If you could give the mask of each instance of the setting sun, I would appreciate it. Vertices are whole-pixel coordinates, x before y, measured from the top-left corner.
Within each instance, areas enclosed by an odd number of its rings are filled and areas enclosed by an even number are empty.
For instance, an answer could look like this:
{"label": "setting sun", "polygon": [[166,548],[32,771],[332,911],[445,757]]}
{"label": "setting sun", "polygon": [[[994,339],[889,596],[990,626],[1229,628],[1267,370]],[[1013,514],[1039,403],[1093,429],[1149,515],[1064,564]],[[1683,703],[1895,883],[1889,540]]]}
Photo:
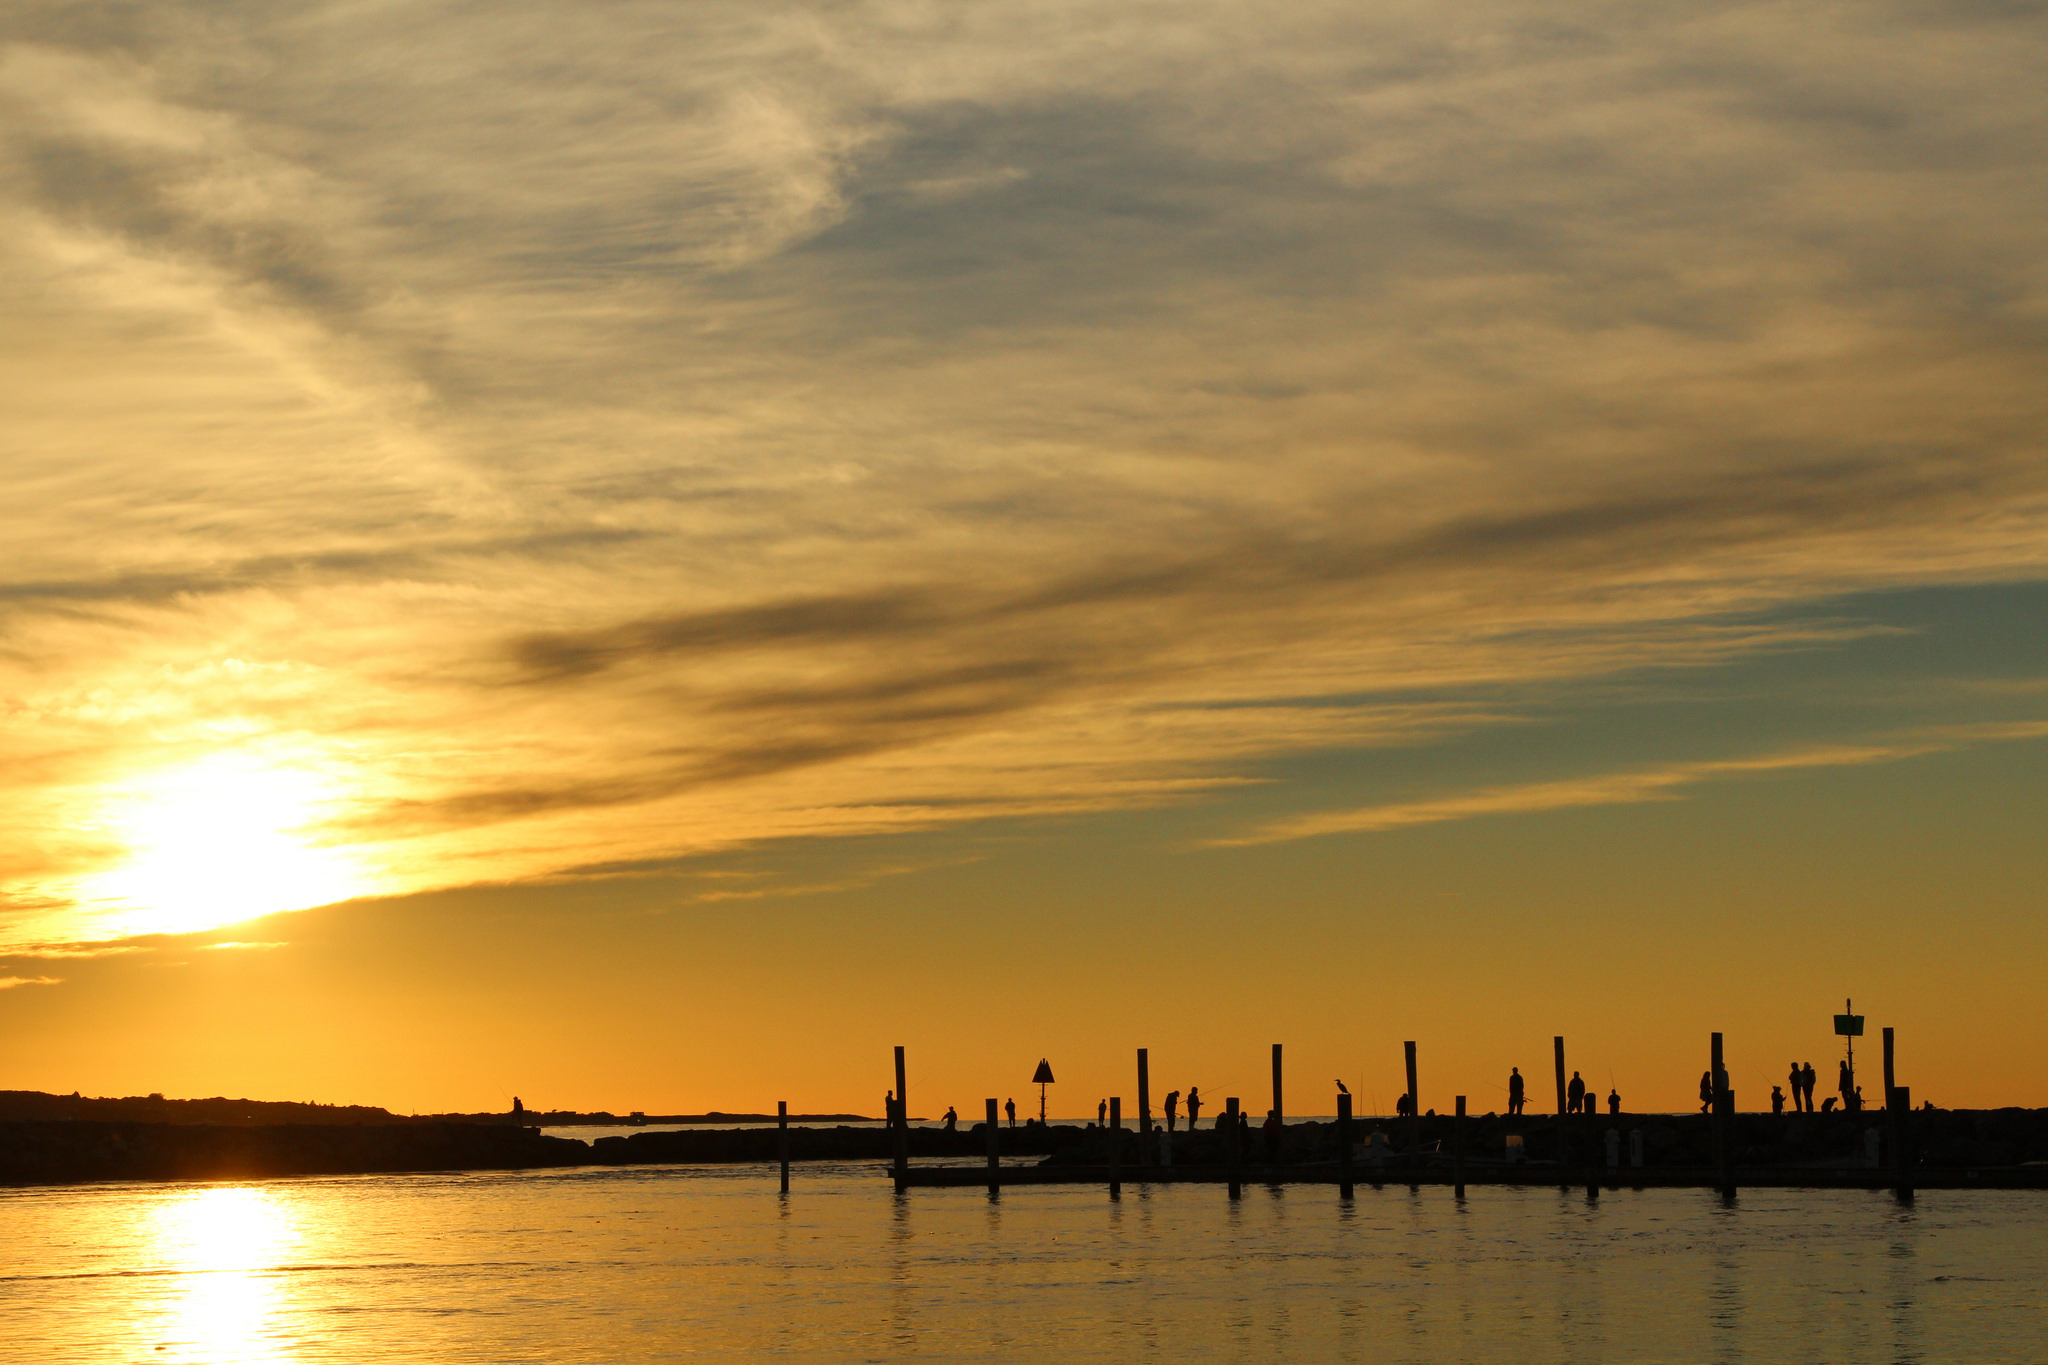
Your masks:
{"label": "setting sun", "polygon": [[300,909],[346,899],[361,890],[360,872],[348,854],[317,844],[310,830],[336,796],[329,782],[303,769],[265,764],[259,759],[229,753],[157,775],[117,794],[107,804],[103,824],[128,852],[119,864],[87,880],[82,899],[99,904],[120,934],[192,933],[279,911]]}

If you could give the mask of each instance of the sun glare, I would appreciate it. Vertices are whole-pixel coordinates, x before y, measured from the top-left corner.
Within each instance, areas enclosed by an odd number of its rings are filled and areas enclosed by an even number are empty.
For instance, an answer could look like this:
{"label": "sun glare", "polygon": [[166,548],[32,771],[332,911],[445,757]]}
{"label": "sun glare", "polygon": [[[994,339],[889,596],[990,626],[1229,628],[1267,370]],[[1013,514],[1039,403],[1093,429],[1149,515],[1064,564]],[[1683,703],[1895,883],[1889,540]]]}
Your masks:
{"label": "sun glare", "polygon": [[156,1320],[136,1324],[145,1335],[156,1338],[154,1359],[208,1365],[251,1365],[294,1358],[288,1346],[289,1319],[277,1259],[299,1240],[299,1232],[277,1193],[263,1188],[214,1187],[177,1193],[159,1206],[149,1228],[158,1263],[173,1276],[179,1290]]}
{"label": "sun glare", "polygon": [[331,903],[361,893],[360,873],[346,852],[316,845],[309,836],[322,811],[337,799],[330,783],[301,768],[269,765],[243,755],[224,755],[155,776],[120,793],[104,808],[103,825],[127,851],[119,864],[87,880],[82,898],[102,910],[111,929],[124,935],[199,932],[270,913]]}

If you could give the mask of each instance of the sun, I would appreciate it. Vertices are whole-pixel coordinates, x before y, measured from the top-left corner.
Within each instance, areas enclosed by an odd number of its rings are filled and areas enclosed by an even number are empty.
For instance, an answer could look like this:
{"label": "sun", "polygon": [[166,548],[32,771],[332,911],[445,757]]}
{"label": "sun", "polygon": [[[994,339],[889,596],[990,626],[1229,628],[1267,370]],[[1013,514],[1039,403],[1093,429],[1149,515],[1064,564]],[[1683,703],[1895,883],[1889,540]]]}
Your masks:
{"label": "sun", "polygon": [[313,841],[322,813],[337,803],[335,785],[308,767],[274,764],[250,755],[229,752],[158,773],[118,791],[103,805],[100,825],[125,851],[116,865],[87,879],[81,899],[94,905],[119,935],[197,933],[266,914],[332,903],[363,893],[363,878],[348,853]]}

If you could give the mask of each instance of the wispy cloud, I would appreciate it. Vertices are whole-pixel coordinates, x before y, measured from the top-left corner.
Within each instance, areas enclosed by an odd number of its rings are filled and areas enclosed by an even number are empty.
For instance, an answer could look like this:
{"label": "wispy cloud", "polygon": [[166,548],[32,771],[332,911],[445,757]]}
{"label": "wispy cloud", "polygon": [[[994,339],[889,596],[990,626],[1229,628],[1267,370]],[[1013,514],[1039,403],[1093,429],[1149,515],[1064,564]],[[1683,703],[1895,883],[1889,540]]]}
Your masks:
{"label": "wispy cloud", "polygon": [[46,986],[60,984],[63,979],[45,976],[31,977],[8,976],[0,976],[0,991],[25,986]]}
{"label": "wispy cloud", "polygon": [[2048,721],[1957,727],[1882,743],[1810,747],[1744,758],[1681,763],[1543,782],[1495,786],[1424,799],[1305,814],[1271,822],[1244,834],[1209,841],[1212,847],[1250,846],[1345,833],[1366,833],[1489,816],[1683,799],[1687,789],[1709,782],[1809,769],[1859,766],[1899,761],[1977,744],[2048,737]]}

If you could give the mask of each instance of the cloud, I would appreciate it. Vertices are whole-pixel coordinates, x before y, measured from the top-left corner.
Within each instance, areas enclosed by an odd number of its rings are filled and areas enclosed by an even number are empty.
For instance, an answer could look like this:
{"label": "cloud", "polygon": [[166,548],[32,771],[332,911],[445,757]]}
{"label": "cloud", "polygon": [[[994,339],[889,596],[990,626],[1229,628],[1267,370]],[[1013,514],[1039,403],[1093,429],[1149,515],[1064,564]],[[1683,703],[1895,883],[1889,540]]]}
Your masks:
{"label": "cloud", "polygon": [[1791,750],[1748,758],[1684,763],[1552,781],[1492,787],[1427,799],[1307,814],[1274,821],[1242,835],[1208,841],[1211,847],[1249,846],[1346,833],[1366,833],[1489,816],[1684,799],[1686,789],[1713,781],[1819,768],[1850,767],[1899,761],[1978,744],[2048,737],[2048,721],[1957,727],[1879,744],[1839,745]]}
{"label": "cloud", "polygon": [[199,945],[201,951],[267,951],[279,949],[289,946],[285,941],[223,941],[214,943]]}
{"label": "cloud", "polygon": [[0,976],[0,991],[23,986],[44,986],[61,984],[62,979],[49,977]]}
{"label": "cloud", "polygon": [[2040,16],[2009,8],[1906,5],[1492,7],[1478,22],[1403,6],[1100,3],[804,6],[309,5],[169,1],[142,7],[15,6],[0,23],[0,537],[0,877],[9,939],[66,943],[135,931],[92,881],[133,856],[121,794],[229,750],[326,792],[293,836],[348,862],[361,893],[542,876],[772,840],[1183,800],[1263,777],[1268,759],[1334,747],[1419,744],[1523,716],[1545,687],[1842,641],[1864,625],[1761,626],[1759,613],[1869,588],[2038,578],[2048,571],[2041,365],[2048,358]]}

